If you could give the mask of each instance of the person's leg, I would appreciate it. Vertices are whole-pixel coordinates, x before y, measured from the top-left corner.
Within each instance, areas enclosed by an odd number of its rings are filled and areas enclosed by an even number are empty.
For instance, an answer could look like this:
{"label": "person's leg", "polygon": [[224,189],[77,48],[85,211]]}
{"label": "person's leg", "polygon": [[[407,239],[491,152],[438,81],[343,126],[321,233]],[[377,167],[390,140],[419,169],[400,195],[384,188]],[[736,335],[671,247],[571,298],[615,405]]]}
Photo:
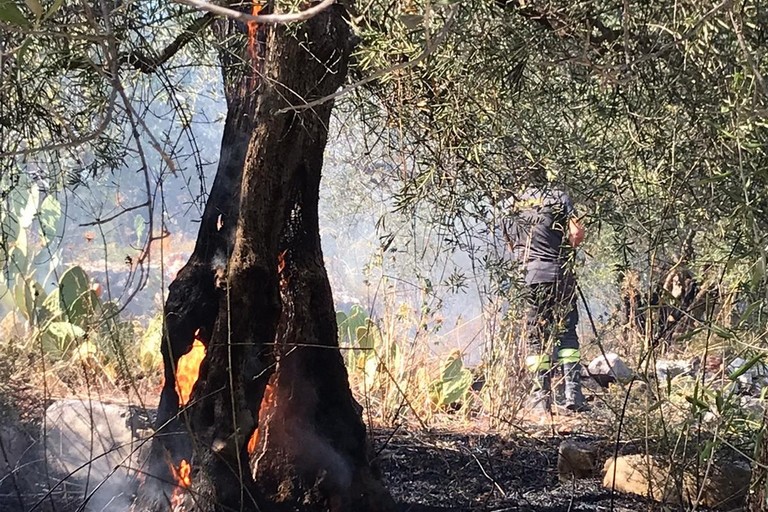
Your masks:
{"label": "person's leg", "polygon": [[551,359],[552,347],[551,337],[552,317],[552,285],[548,283],[530,285],[528,292],[528,305],[526,322],[528,345],[527,349],[526,366],[532,375],[533,387],[529,403],[532,413],[542,415],[551,413],[551,373],[552,363]]}
{"label": "person's leg", "polygon": [[575,280],[570,280],[563,283],[558,308],[561,320],[559,324],[561,328],[558,337],[557,359],[562,367],[565,384],[565,408],[573,411],[582,411],[586,409],[582,390],[581,379],[580,346],[576,329],[578,324],[579,318],[576,296]]}

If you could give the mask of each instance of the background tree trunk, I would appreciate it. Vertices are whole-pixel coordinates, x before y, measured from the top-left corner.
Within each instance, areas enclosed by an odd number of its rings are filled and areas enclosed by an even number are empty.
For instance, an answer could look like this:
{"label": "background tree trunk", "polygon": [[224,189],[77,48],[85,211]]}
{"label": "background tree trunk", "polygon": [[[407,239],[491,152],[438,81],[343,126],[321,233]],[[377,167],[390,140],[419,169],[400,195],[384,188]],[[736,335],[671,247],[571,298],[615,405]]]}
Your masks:
{"label": "background tree trunk", "polygon": [[[206,275],[208,297],[218,297],[217,314],[201,369],[191,397],[189,421],[185,425],[191,436],[191,444],[171,450],[172,460],[191,457],[191,484],[184,498],[185,510],[326,510],[393,511],[394,505],[371,466],[361,410],[352,396],[339,350],[333,300],[321,252],[317,211],[320,179],[332,101],[304,111],[290,108],[335,92],[345,80],[352,42],[342,6],[336,5],[299,26],[269,28],[266,32],[266,51],[260,92],[239,88],[239,97],[230,99],[222,152],[234,141],[248,140],[241,183],[238,219],[234,234],[234,244],[226,272],[226,286],[217,294],[215,280]],[[234,157],[219,166],[223,191],[235,182]],[[227,243],[227,236],[202,230],[197,243],[203,249],[207,235],[216,251]],[[196,306],[176,282],[176,310],[189,311]],[[195,331],[183,324],[178,337],[186,340]],[[171,350],[174,345],[170,314],[167,320]],[[247,448],[252,435],[257,442],[251,454]],[[209,317],[192,313],[198,322]],[[270,397],[263,400],[269,382]]]}
{"label": "background tree trunk", "polygon": [[768,410],[764,415],[763,424],[758,436],[758,440],[755,451],[755,459],[752,465],[752,477],[750,485],[750,491],[747,495],[747,510],[750,512],[764,512],[768,507],[768,470],[765,468],[768,467],[768,431],[765,430],[768,425]]}

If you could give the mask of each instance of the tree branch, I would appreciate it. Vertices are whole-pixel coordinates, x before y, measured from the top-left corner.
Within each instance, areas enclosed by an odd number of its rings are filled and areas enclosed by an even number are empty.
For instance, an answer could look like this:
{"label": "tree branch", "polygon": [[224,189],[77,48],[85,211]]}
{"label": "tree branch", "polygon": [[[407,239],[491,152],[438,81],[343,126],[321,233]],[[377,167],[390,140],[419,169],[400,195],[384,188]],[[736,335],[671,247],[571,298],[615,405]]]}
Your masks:
{"label": "tree branch", "polygon": [[215,15],[223,16],[245,22],[254,22],[260,24],[281,24],[304,21],[308,20],[334,4],[336,0],[324,0],[318,4],[301,12],[296,13],[253,15],[231,9],[201,0],[173,0],[177,3],[187,5],[203,11],[206,11]]}
{"label": "tree branch", "polygon": [[150,206],[151,201],[148,199],[146,202],[133,206],[125,208],[117,213],[107,217],[102,218],[98,218],[94,221],[90,222],[82,223],[77,226],[82,227],[86,227],[95,226],[107,223],[112,221],[123,215],[132,211]]}
{"label": "tree branch", "polygon": [[154,72],[197,36],[201,32],[209,26],[215,18],[214,14],[210,12],[195,20],[178,35],[175,40],[164,49],[159,55],[149,56],[137,49],[133,51],[125,58],[125,62],[144,73],[149,74]]}
{"label": "tree branch", "polygon": [[415,58],[409,61],[396,64],[379,70],[361,80],[343,88],[329,95],[303,104],[283,108],[275,112],[275,114],[282,114],[291,111],[297,111],[310,109],[348,93],[358,88],[393,72],[410,68],[419,64],[443,44],[454,21],[455,16],[458,11],[458,4],[455,4],[452,8],[444,25],[441,30],[431,44],[427,45],[421,53]]}
{"label": "tree branch", "polygon": [[508,10],[514,10],[518,15],[531,20],[546,29],[560,35],[567,27],[572,26],[576,23],[587,23],[589,27],[594,27],[601,35],[589,38],[590,45],[594,47],[599,47],[606,43],[611,43],[617,40],[621,36],[621,32],[607,26],[598,18],[591,16],[585,16],[584,18],[575,20],[566,19],[554,12],[544,10],[540,10],[531,5],[527,5],[519,0],[496,0],[497,5]]}

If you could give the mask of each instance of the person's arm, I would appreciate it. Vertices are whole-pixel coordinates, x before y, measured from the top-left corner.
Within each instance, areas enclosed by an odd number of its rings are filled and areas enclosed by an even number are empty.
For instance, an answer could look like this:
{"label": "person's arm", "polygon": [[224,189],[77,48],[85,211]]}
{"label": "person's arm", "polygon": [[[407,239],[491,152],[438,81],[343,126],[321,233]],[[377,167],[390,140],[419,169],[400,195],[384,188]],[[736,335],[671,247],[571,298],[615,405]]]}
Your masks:
{"label": "person's arm", "polygon": [[569,195],[563,191],[561,191],[561,201],[564,206],[564,212],[568,219],[568,240],[572,248],[576,248],[583,241],[585,234],[585,229],[578,216],[573,203]]}
{"label": "person's arm", "polygon": [[575,248],[583,241],[585,234],[585,229],[579,218],[574,215],[570,217],[569,221],[568,232],[569,241],[571,246]]}

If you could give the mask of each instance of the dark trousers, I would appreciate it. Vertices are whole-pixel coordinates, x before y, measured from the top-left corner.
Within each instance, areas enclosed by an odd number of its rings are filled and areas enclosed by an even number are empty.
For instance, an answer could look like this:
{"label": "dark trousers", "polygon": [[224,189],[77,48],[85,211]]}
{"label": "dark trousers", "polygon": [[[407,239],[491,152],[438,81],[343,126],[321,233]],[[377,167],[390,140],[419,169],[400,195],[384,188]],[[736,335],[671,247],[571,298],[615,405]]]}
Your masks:
{"label": "dark trousers", "polygon": [[528,290],[528,305],[526,318],[528,343],[526,364],[531,371],[547,371],[557,362],[568,363],[576,363],[580,361],[579,341],[576,329],[579,318],[576,297],[576,281],[572,276],[555,282],[531,284]]}

